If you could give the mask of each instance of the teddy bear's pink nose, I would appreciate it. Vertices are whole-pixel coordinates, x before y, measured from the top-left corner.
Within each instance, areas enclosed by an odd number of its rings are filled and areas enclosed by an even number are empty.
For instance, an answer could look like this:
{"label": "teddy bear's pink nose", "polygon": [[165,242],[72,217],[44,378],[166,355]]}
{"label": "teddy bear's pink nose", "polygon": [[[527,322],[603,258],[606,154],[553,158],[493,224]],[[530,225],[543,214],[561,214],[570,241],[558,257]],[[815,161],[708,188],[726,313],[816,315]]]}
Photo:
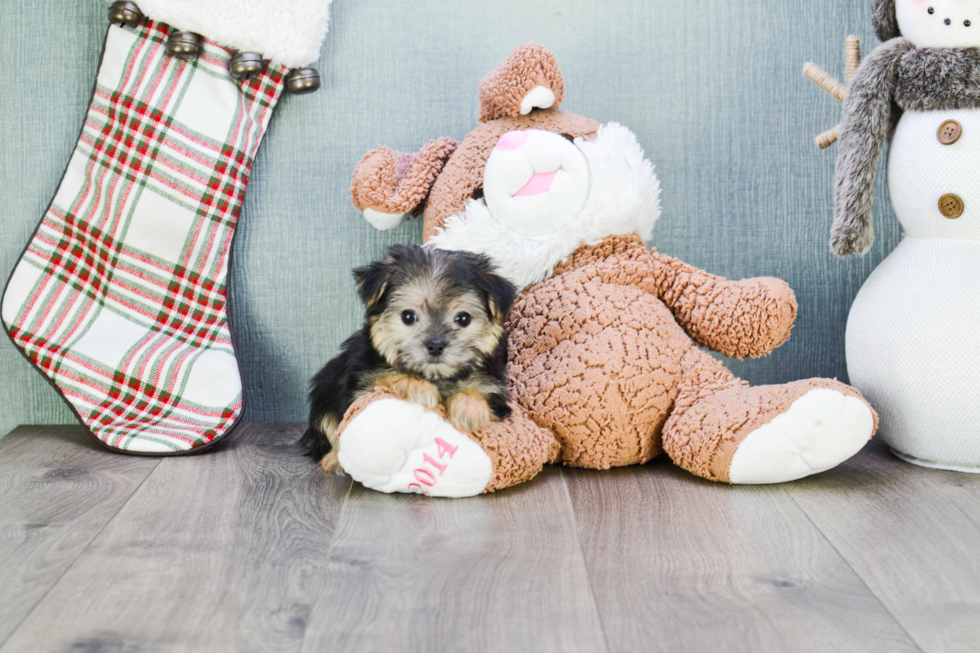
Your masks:
{"label": "teddy bear's pink nose", "polygon": [[528,139],[529,135],[524,131],[514,130],[503,134],[498,141],[496,147],[505,150],[515,150],[522,146]]}

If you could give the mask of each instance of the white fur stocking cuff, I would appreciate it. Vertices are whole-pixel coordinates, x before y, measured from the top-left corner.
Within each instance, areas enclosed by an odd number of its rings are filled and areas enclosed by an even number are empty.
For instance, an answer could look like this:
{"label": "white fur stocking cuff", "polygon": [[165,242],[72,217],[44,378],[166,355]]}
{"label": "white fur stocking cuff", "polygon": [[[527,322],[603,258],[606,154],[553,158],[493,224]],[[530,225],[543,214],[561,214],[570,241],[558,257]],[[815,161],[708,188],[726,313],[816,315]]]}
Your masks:
{"label": "white fur stocking cuff", "polygon": [[259,53],[274,65],[283,65],[293,68],[308,65],[318,60],[321,46],[328,29],[330,0],[134,0],[144,15],[156,21],[165,23],[179,30],[197,33],[224,46],[242,51]]}

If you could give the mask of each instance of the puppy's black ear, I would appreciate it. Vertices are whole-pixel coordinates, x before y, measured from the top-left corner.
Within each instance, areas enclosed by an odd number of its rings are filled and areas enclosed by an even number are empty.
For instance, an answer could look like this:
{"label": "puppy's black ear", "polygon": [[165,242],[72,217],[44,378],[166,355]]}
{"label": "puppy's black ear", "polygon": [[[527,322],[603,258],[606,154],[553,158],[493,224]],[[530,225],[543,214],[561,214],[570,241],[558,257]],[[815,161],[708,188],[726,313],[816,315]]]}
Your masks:
{"label": "puppy's black ear", "polygon": [[516,298],[517,291],[514,285],[497,273],[495,267],[488,258],[481,256],[478,265],[477,284],[486,296],[488,313],[493,321],[499,324],[503,324],[507,317]]}
{"label": "puppy's black ear", "polygon": [[373,263],[367,266],[354,270],[354,277],[358,285],[360,297],[370,313],[376,311],[381,305],[387,291],[391,289],[405,277],[407,271],[424,267],[425,257],[423,248],[416,245],[396,245],[391,247],[385,260]]}
{"label": "puppy's black ear", "polygon": [[392,263],[388,261],[380,261],[354,270],[354,277],[357,284],[361,300],[370,311],[376,308],[390,285],[392,268]]}

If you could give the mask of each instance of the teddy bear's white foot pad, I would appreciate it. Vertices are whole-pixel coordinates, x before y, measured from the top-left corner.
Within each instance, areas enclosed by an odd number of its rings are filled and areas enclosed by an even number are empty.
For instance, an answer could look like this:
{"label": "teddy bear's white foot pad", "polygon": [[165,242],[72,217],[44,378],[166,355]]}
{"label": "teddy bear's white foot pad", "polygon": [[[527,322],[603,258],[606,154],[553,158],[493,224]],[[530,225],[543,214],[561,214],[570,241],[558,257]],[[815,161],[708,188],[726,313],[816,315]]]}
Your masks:
{"label": "teddy bear's white foot pad", "polygon": [[872,437],[874,426],[874,418],[871,410],[863,401],[835,390],[820,388],[810,391],[792,403],[788,410],[752,432],[737,446],[729,470],[729,481],[734,484],[764,484],[788,482],[828,470],[855,455]]}
{"label": "teddy bear's white foot pad", "polygon": [[387,398],[375,401],[349,423],[341,435],[338,456],[341,467],[355,480],[372,489],[388,493],[417,493],[437,497],[462,497],[478,495],[484,491],[492,475],[492,462],[481,447],[442,418],[418,405],[398,399]]}
{"label": "teddy bear's white foot pad", "polygon": [[384,231],[396,228],[405,222],[411,217],[409,213],[391,214],[378,211],[367,207],[363,212],[365,219],[378,230]]}

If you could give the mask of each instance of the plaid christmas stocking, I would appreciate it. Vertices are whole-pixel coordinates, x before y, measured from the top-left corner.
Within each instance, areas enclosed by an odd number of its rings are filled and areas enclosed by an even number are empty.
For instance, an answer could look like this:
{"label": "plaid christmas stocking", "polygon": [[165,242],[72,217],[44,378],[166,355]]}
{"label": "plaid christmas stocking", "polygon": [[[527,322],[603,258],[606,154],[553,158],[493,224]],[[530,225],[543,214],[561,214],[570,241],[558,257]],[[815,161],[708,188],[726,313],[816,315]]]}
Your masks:
{"label": "plaid christmas stocking", "polygon": [[[10,277],[3,296],[0,315],[13,342],[52,383],[99,442],[118,451],[159,454],[185,453],[216,443],[243,417],[243,386],[229,324],[227,290],[230,251],[252,161],[285,86],[288,67],[271,62],[254,78],[237,82],[228,69],[235,52],[199,35],[198,55],[182,60],[166,52],[171,28],[139,14],[134,21],[109,27],[91,103],[79,138],[55,197]],[[215,8],[215,26],[230,3],[212,0],[195,5],[196,21],[203,22],[199,9]],[[199,34],[207,34],[208,24],[193,24]]]}

